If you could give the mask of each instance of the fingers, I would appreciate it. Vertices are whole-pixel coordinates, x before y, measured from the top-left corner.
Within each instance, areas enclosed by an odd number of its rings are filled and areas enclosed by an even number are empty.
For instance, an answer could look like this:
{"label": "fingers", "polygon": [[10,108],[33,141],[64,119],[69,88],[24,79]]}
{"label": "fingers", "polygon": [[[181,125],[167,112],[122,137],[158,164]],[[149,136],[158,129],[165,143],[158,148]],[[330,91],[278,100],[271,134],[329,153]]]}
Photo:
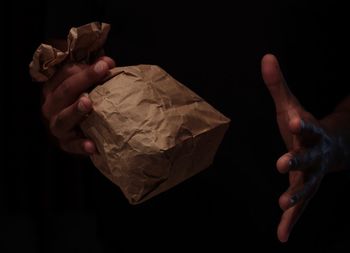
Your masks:
{"label": "fingers", "polygon": [[42,108],[42,112],[49,123],[51,132],[58,140],[62,149],[70,153],[81,154],[92,154],[96,152],[96,147],[92,141],[84,138],[78,128],[79,124],[86,115],[92,111],[92,104],[88,97],[78,97],[83,93],[87,91],[92,87],[100,82],[107,76],[109,69],[114,68],[116,64],[113,59],[103,56],[98,59],[93,65],[81,64],[67,64],[60,69],[44,86],[44,95],[45,101]]}
{"label": "fingers", "polygon": [[293,228],[295,224],[301,215],[307,204],[306,202],[302,202],[304,203],[299,203],[285,211],[284,212],[281,218],[279,225],[278,224],[277,235],[278,239],[282,242],[287,242],[291,231]]}
{"label": "fingers", "polygon": [[87,139],[79,138],[75,138],[77,139],[74,139],[66,141],[60,143],[61,148],[65,151],[69,153],[87,155],[91,155],[97,152],[95,145],[91,140]]}
{"label": "fingers", "polygon": [[[98,59],[95,64],[90,66],[86,64],[65,64],[49,81],[45,83],[43,91],[44,91],[45,102],[42,109],[44,116],[48,119],[66,106],[71,104],[81,93],[86,91],[86,89],[97,83],[105,77],[108,72],[108,69],[114,68],[115,64],[114,60],[107,56],[103,56]],[[101,71],[101,68],[97,67],[102,65],[102,73],[95,73],[94,68]]]}
{"label": "fingers", "polygon": [[292,102],[298,103],[292,94],[287,85],[284,78],[277,60],[276,57],[270,54],[268,54],[263,57],[261,65],[261,69],[263,78],[266,85],[270,92],[270,93],[274,100],[277,112],[285,111],[289,103]]}
{"label": "fingers", "polygon": [[[55,73],[55,74],[49,81],[45,83],[44,90],[44,92],[52,91],[56,89],[63,81],[69,77],[78,73],[88,68],[90,66],[86,64],[81,64],[73,63],[75,64],[70,63],[65,65]],[[116,65],[115,61],[111,58],[106,56],[102,56],[96,60],[96,64],[99,61],[103,61],[107,64],[109,69],[114,68]]]}
{"label": "fingers", "polygon": [[323,147],[323,143],[319,141],[322,137],[326,138],[322,129],[314,124],[307,122],[303,120],[299,117],[294,117],[289,123],[289,129],[295,136],[293,151],[288,152],[279,158],[276,164],[277,169],[281,173],[286,173],[291,170],[305,170],[311,167],[316,167],[320,165],[323,156],[325,152]]}
{"label": "fingers", "polygon": [[287,172],[296,170],[305,171],[307,170],[312,171],[318,169],[316,168],[320,166],[323,152],[317,147],[301,151],[292,151],[285,154],[280,157],[277,161],[276,166],[278,171],[283,174],[287,173]]}
{"label": "fingers", "polygon": [[78,73],[88,68],[88,64],[66,64],[53,75],[50,80],[45,83],[44,88],[44,93],[46,93],[53,92],[63,81],[69,77]]}
{"label": "fingers", "polygon": [[106,56],[103,56],[99,58],[95,61],[97,62],[101,60],[107,63],[107,64],[109,68],[110,69],[115,67],[116,65],[115,61],[111,58]]}
{"label": "fingers", "polygon": [[102,79],[107,73],[109,69],[107,63],[101,60],[95,64],[84,70],[68,78],[55,90],[55,94],[54,99],[58,104],[62,104],[63,107],[66,106],[72,102],[82,93],[89,89],[93,85]]}
{"label": "fingers", "polygon": [[300,117],[294,117],[289,123],[289,127],[291,132],[294,134],[299,135],[304,138],[316,137],[317,136],[324,135],[325,133],[324,131],[317,123],[311,122],[308,120],[301,119]]}
{"label": "fingers", "polygon": [[305,178],[303,172],[292,172],[295,174],[290,177],[291,184],[290,188],[286,192],[282,194],[279,200],[279,204],[282,210],[284,211],[279,224],[277,232],[278,239],[282,242],[287,242],[288,238],[293,227],[307,205],[317,190],[319,186],[323,176],[316,175],[309,177],[306,182],[304,182]]}
{"label": "fingers", "polygon": [[292,134],[300,134],[304,123],[302,119],[299,117],[295,117],[291,119],[289,123],[289,128]]}
{"label": "fingers", "polygon": [[52,134],[58,138],[67,138],[69,132],[74,130],[74,129],[82,120],[92,109],[92,103],[88,97],[83,96],[72,105],[63,110],[51,121],[50,128]]}
{"label": "fingers", "polygon": [[96,153],[96,148],[93,142],[90,140],[82,138],[77,134],[76,126],[79,124],[92,109],[92,104],[89,98],[85,96],[83,96],[72,105],[61,111],[52,121],[50,128],[52,134],[60,140],[60,145],[63,150],[70,153],[90,155]]}
{"label": "fingers", "polygon": [[280,196],[279,201],[280,208],[283,210],[288,210],[286,209],[290,208],[298,203],[306,200],[312,197],[314,193],[317,189],[320,181],[321,181],[321,177],[319,175],[315,175],[311,176],[308,178],[304,178],[304,175],[300,172],[295,172],[294,179],[291,179],[291,185],[286,192],[285,192]]}
{"label": "fingers", "polygon": [[294,154],[292,152],[288,152],[280,157],[277,161],[276,165],[277,169],[280,173],[284,174],[288,172],[289,172],[290,168],[290,162],[293,158]]}
{"label": "fingers", "polygon": [[52,94],[48,96],[44,106],[47,110],[49,114],[54,114],[66,107],[72,104],[81,94],[87,90],[92,86],[98,83],[107,74],[109,69],[107,63],[101,60],[97,62],[97,63],[82,71],[69,77],[62,82]]}

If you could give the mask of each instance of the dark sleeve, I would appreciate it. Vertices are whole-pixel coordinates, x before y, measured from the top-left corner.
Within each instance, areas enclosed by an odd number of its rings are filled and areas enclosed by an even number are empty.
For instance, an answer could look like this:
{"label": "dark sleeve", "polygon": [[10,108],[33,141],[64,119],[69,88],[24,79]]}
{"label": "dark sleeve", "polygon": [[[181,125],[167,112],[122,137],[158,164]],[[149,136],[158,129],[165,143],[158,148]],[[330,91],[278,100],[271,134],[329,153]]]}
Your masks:
{"label": "dark sleeve", "polygon": [[66,39],[68,32],[71,27],[76,27],[92,22],[97,21],[101,21],[103,17],[104,13],[104,6],[107,4],[103,1],[89,0],[77,0],[71,1],[64,0],[60,1],[47,1],[46,5],[45,22],[44,28],[45,30],[45,36],[46,40],[55,39]]}

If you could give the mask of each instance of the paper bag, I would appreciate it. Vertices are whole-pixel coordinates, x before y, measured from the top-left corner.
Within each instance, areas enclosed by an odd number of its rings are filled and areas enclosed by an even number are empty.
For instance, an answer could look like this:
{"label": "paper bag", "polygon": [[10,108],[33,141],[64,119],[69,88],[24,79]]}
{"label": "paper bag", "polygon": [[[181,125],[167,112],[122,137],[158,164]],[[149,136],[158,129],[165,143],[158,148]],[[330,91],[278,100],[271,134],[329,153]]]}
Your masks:
{"label": "paper bag", "polygon": [[89,94],[94,109],[87,119],[82,122],[81,127],[85,134],[96,143],[99,154],[91,156],[95,166],[100,169],[103,174],[120,187],[130,203],[138,203],[146,200],[157,194],[166,190],[208,167],[212,162],[216,151],[228,126],[229,120],[217,111],[196,94],[174,79],[158,66],[147,65],[113,68],[113,77],[102,85],[97,87]]}
{"label": "paper bag", "polygon": [[[85,135],[93,140],[97,147],[98,153],[91,156],[94,165],[108,178],[120,188],[130,203],[135,204],[140,203],[176,185],[206,168],[212,163],[218,147],[231,121],[216,110],[196,94],[173,78],[158,66],[150,65],[132,66],[113,68],[108,80],[91,91],[89,95],[93,105],[93,111],[80,125]],[[68,56],[72,52],[67,52]]]}

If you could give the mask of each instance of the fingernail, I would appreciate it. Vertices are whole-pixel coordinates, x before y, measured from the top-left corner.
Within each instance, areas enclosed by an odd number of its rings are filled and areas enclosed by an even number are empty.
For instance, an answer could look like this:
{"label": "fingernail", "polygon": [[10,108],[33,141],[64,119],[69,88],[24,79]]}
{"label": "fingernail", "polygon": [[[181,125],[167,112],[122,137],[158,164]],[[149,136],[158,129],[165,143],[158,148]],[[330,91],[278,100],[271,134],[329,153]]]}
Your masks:
{"label": "fingernail", "polygon": [[102,61],[97,62],[94,67],[94,71],[98,74],[104,73],[108,68],[107,63],[101,60]]}
{"label": "fingernail", "polygon": [[89,97],[88,93],[84,92],[85,93],[82,93],[80,97]]}
{"label": "fingernail", "polygon": [[79,111],[83,113],[87,112],[87,108],[83,102],[84,101],[79,101],[78,106],[77,106]]}

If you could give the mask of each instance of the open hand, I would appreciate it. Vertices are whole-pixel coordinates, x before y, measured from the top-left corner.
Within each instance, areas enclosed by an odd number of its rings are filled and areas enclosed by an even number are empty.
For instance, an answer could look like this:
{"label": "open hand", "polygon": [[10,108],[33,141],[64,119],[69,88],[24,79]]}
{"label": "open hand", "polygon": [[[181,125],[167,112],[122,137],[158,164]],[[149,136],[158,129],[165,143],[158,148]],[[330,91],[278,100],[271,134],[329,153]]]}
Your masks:
{"label": "open hand", "polygon": [[268,54],[263,57],[262,62],[262,74],[266,85],[270,92],[275,104],[279,129],[288,150],[288,152],[280,157],[277,162],[277,168],[280,173],[289,173],[289,188],[280,197],[279,204],[283,212],[278,228],[277,234],[280,242],[286,242],[293,227],[310,200],[317,190],[323,177],[334,162],[337,149],[337,145],[335,139],[330,136],[320,122],[311,114],[304,109],[289,89],[281,71],[277,59],[272,55]]}

